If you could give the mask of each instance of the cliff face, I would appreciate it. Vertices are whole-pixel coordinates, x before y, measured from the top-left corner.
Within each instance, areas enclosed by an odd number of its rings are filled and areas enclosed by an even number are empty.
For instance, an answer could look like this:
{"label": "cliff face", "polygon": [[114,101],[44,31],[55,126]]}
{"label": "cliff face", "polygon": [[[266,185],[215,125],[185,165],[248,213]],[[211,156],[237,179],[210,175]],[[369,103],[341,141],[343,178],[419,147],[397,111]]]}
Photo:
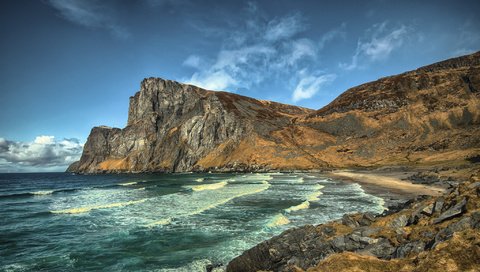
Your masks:
{"label": "cliff face", "polygon": [[[208,165],[220,153],[228,154],[236,150],[240,143],[266,137],[274,130],[289,124],[293,118],[313,112],[307,109],[271,102],[257,100],[229,93],[208,91],[196,87],[158,78],[147,78],[141,84],[141,89],[130,100],[128,123],[124,129],[112,128],[102,126],[93,128],[84,147],[84,151],[79,162],[70,167],[69,171],[86,173],[107,172],[126,172],[159,171],[177,172],[197,170],[205,170],[202,161]],[[226,161],[218,166],[240,170],[244,168],[255,169],[255,163],[244,164]]]}
{"label": "cliff face", "polygon": [[171,171],[253,171],[276,170],[309,170],[327,167],[370,166],[401,164],[429,163],[464,158],[480,151],[480,52],[471,55],[444,61],[402,74],[377,80],[348,90],[327,106],[317,111],[268,101],[261,101],[231,93],[207,91],[197,87],[157,78],[147,78],[141,84],[140,91],[130,98],[128,123],[124,129],[101,127],[93,128],[85,146],[83,154],[79,162],[72,164],[68,171],[84,173],[111,172]]}

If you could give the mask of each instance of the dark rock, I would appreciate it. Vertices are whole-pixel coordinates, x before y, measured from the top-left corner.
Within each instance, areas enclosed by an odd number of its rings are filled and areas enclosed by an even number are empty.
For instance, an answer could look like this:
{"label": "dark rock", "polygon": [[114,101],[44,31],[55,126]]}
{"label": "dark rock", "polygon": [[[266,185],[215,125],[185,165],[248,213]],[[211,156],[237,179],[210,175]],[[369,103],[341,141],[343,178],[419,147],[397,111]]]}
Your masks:
{"label": "dark rock", "polygon": [[404,258],[408,257],[409,254],[418,253],[422,252],[425,248],[426,244],[422,241],[415,241],[399,246],[396,250],[394,256],[396,258]]}
{"label": "dark rock", "polygon": [[336,250],[337,251],[342,252],[340,251],[345,251],[346,249],[345,236],[341,235],[343,236],[338,236],[331,240],[332,245]]}
{"label": "dark rock", "polygon": [[471,214],[471,227],[476,229],[480,229],[480,211],[476,211]]}
{"label": "dark rock", "polygon": [[372,255],[382,259],[388,259],[392,258],[396,250],[396,249],[387,239],[381,238],[377,239],[376,243],[373,243],[364,248],[363,250],[359,251],[360,253],[365,254]]}
{"label": "dark rock", "polygon": [[435,203],[434,208],[434,212],[436,212],[441,213],[444,205],[445,200],[444,197],[438,197]]}
{"label": "dark rock", "polygon": [[353,218],[353,216],[346,214],[342,217],[342,224],[352,228],[355,228],[360,226],[358,222]]}
{"label": "dark rock", "polygon": [[437,218],[433,220],[433,223],[436,224],[440,223],[444,221],[455,217],[460,215],[465,212],[466,208],[466,204],[467,202],[466,198],[463,198],[460,202],[443,213]]}
{"label": "dark rock", "polygon": [[350,235],[346,235],[344,240],[345,242],[345,250],[348,251],[353,251],[364,248],[365,246],[365,244],[361,243],[360,240],[360,236],[353,234],[348,234]]}
{"label": "dark rock", "polygon": [[335,235],[336,231],[335,228],[334,228],[330,226],[322,226],[320,229],[321,234],[327,237],[331,237],[331,236]]}
{"label": "dark rock", "polygon": [[422,209],[421,208],[421,213],[425,215],[430,216],[433,214],[434,208],[434,204],[432,204],[434,203],[430,204],[426,206]]}
{"label": "dark rock", "polygon": [[451,238],[452,237],[454,232],[457,232],[465,230],[469,228],[471,228],[471,224],[472,220],[470,217],[465,217],[463,218],[457,222],[453,223],[449,225],[444,229],[438,232],[436,236],[435,237],[435,242],[432,248],[436,248],[434,247],[439,243],[447,240]]}
{"label": "dark rock", "polygon": [[412,214],[408,219],[407,226],[414,225],[418,223],[421,217],[421,213],[420,212],[422,211],[418,210]]}
{"label": "dark rock", "polygon": [[358,222],[360,226],[368,226],[375,222],[375,218],[373,214],[366,212],[368,213],[364,213],[361,218]]}
{"label": "dark rock", "polygon": [[378,227],[374,227],[362,226],[363,227],[356,228],[352,233],[360,236],[364,236],[365,237],[370,236],[376,233],[382,229]]}
{"label": "dark rock", "polygon": [[390,222],[390,226],[393,228],[401,228],[407,226],[409,219],[408,215],[402,214]]}

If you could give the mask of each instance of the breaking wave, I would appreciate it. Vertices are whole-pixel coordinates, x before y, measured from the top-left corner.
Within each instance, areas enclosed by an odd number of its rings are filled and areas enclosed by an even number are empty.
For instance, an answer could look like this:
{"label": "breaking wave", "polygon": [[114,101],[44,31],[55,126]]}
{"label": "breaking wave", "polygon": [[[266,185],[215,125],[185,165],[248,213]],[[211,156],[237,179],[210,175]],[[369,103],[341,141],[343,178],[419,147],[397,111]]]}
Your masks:
{"label": "breaking wave", "polygon": [[194,191],[213,190],[216,190],[222,188],[228,184],[228,182],[227,181],[223,181],[218,183],[199,185],[191,186],[184,186],[193,190]]}
{"label": "breaking wave", "polygon": [[103,209],[115,208],[120,207],[136,204],[142,203],[146,201],[148,199],[141,199],[139,200],[123,202],[119,202],[101,205],[88,206],[84,207],[66,209],[62,210],[57,210],[51,211],[51,213],[58,214],[75,214],[84,213],[88,212],[92,210]]}
{"label": "breaking wave", "polygon": [[[262,192],[268,189],[270,185],[266,180],[259,184],[252,184],[228,187],[218,192],[212,192],[200,190],[194,190],[193,195],[181,194],[168,195],[161,199],[164,203],[168,203],[173,206],[178,208],[172,212],[170,210],[170,216],[168,216],[169,211],[165,210],[166,217],[152,222],[145,225],[147,227],[153,227],[159,225],[169,225],[173,220],[196,215],[217,207],[237,198]],[[225,183],[222,187],[228,182],[220,182]]]}
{"label": "breaking wave", "polygon": [[267,224],[267,227],[271,227],[270,228],[279,226],[288,224],[290,221],[285,215],[281,214],[277,214],[277,215],[273,217],[271,221]]}

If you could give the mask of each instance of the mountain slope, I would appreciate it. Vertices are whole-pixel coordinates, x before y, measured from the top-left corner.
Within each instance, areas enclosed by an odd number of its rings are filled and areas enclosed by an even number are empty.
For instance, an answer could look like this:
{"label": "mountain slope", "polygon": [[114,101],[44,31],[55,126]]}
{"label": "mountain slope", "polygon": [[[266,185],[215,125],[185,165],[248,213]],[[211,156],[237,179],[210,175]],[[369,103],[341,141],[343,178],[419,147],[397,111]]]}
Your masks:
{"label": "mountain slope", "polygon": [[474,54],[444,61],[398,75],[384,78],[349,89],[328,105],[318,111],[267,101],[262,101],[230,93],[209,91],[193,86],[156,78],[148,78],[143,81],[139,92],[130,98],[128,125],[123,129],[103,127],[93,128],[84,148],[80,161],[71,165],[67,171],[83,173],[161,171],[175,172],[190,171],[253,171],[276,170],[309,170],[330,167],[375,166],[398,164],[437,163],[443,161],[462,160],[466,157],[480,153],[480,52]]}

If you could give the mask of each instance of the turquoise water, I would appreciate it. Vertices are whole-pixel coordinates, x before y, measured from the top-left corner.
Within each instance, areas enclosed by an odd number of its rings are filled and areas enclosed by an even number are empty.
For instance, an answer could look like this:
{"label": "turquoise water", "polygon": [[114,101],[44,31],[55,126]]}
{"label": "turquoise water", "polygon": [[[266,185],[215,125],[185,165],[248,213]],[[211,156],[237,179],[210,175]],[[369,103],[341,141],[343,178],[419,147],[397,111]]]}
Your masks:
{"label": "turquoise water", "polygon": [[203,271],[207,264],[224,264],[250,247],[289,228],[306,224],[317,224],[341,217],[345,213],[370,211],[379,213],[383,211],[383,199],[368,194],[357,184],[344,183],[313,174],[172,174],[98,175],[86,176],[61,173],[40,174],[0,174],[0,271]]}

